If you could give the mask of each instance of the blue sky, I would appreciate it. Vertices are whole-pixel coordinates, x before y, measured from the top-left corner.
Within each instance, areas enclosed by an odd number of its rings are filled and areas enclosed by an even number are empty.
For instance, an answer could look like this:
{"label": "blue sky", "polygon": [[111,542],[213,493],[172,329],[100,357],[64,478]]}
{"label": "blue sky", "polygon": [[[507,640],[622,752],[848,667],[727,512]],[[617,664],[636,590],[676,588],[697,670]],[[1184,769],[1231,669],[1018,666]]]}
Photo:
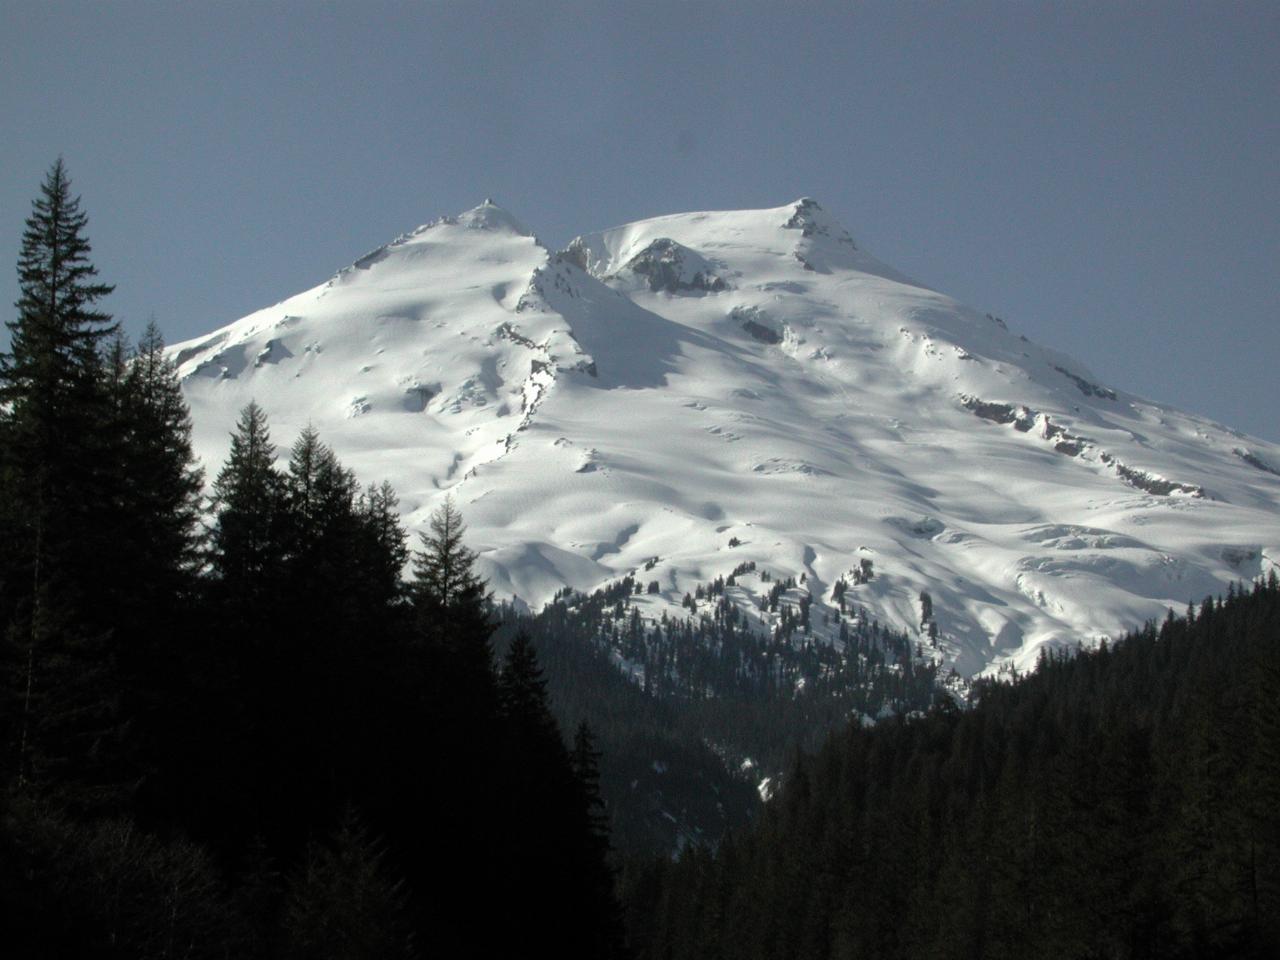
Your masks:
{"label": "blue sky", "polygon": [[1014,330],[1075,356],[1106,382],[1278,441],[1280,338],[1280,3],[1248,3],[675,3],[118,2],[68,3],[3,0],[0,24],[0,301],[13,303],[20,228],[48,165],[61,153],[89,215],[95,262],[117,289],[108,306],[134,332],[153,314],[171,342],[196,335],[321,281],[363,253],[417,224],[494,197],[554,246],[604,226],[681,210],[777,206],[803,195],[816,197],[869,251],[925,283],[1006,319]]}

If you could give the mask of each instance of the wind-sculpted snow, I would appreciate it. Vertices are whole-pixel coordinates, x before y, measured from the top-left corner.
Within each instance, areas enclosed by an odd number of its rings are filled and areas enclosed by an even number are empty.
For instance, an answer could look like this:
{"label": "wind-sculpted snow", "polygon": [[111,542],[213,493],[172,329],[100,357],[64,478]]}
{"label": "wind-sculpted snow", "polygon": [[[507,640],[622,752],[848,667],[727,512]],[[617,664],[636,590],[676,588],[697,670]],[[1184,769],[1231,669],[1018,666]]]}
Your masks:
{"label": "wind-sculpted snow", "polygon": [[[274,440],[283,450],[309,422],[364,481],[391,480],[410,528],[419,530],[447,492],[456,496],[493,589],[537,608],[565,585],[586,591],[631,572],[660,590],[634,599],[646,616],[684,615],[684,594],[749,562],[757,566],[728,592],[761,631],[778,622],[765,601],[774,584],[791,576],[809,597],[812,636],[835,640],[841,616],[876,619],[917,636],[921,652],[969,674],[1009,664],[1029,668],[1041,647],[1106,637],[1280,564],[1280,448],[1104,385],[1078,361],[1027,342],[1006,324],[914,283],[872,257],[816,202],[805,200],[770,210],[670,215],[581,237],[559,255],[543,248],[513,216],[490,204],[419,228],[364,257],[324,284],[174,349],[193,412],[198,450],[214,476],[239,409],[254,398],[269,412]],[[930,597],[931,618],[921,618],[921,592]]]}

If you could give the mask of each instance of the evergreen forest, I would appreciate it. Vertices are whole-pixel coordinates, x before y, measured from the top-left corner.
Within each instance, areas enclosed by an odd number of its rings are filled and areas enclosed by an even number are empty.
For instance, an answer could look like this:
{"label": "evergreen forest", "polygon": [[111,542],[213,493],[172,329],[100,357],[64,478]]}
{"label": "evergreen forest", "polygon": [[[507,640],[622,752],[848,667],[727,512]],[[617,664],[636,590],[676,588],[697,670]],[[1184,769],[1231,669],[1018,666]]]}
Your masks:
{"label": "evergreen forest", "polygon": [[1044,656],[1034,673],[1017,680],[980,682],[967,710],[944,698],[928,714],[848,727],[794,766],[782,790],[749,829],[679,856],[635,865],[626,878],[627,922],[638,958],[1129,958],[1274,957],[1280,949],[1280,608],[1280,588],[1273,572],[1268,580],[1143,629],[1094,651]]}

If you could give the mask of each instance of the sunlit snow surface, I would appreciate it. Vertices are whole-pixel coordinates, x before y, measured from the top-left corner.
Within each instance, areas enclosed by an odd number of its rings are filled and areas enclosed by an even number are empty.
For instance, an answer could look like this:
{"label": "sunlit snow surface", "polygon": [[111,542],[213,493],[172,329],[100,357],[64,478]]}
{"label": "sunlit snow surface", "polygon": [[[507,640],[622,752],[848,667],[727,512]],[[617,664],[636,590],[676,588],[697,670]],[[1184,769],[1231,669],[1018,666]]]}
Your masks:
{"label": "sunlit snow surface", "polygon": [[[920,635],[923,649],[966,675],[1007,665],[1029,668],[1041,646],[1109,636],[1280,565],[1280,448],[1101,383],[1077,361],[1028,342],[999,321],[916,284],[869,256],[815,202],[800,201],[771,210],[684,214],[640,222],[576,240],[562,255],[546,250],[508,213],[490,204],[423,227],[364,257],[324,284],[173,349],[193,412],[197,448],[212,478],[225,457],[238,412],[253,398],[267,410],[281,455],[309,422],[364,481],[391,480],[410,529],[420,529],[448,492],[457,498],[493,589],[537,608],[565,584],[585,591],[634,570],[663,593],[638,599],[646,615],[680,614],[683,594],[749,560],[778,577],[803,575],[814,600],[829,605],[834,583],[870,558],[876,576],[846,595],[869,616]],[[933,649],[920,623],[922,589],[931,595],[940,641]],[[730,594],[749,607],[770,585],[747,575]],[[815,631],[824,636],[826,606],[814,605]]]}

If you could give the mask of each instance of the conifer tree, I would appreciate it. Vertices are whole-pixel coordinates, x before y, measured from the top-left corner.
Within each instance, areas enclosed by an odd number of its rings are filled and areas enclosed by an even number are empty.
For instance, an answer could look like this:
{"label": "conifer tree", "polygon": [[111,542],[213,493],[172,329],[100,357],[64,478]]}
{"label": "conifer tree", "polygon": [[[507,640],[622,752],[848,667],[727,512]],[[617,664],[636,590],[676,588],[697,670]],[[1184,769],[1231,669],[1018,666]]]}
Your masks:
{"label": "conifer tree", "polygon": [[414,555],[413,597],[428,636],[442,647],[456,646],[464,635],[482,634],[487,638],[491,629],[486,608],[488,599],[485,582],[474,572],[475,553],[465,546],[463,539],[466,527],[450,495],[430,517],[430,532],[421,534],[422,549]]}
{"label": "conifer tree", "polygon": [[545,679],[528,635],[518,632],[505,655],[497,686],[507,752],[502,763],[505,807],[501,821],[539,823],[538,831],[521,830],[505,838],[502,854],[509,864],[506,882],[512,918],[522,927],[540,931],[540,936],[553,936],[562,956],[603,958],[621,955],[621,924],[613,889],[613,877],[606,860],[608,850],[607,831],[598,790],[598,758],[589,729],[579,728],[573,754],[566,750],[561,731],[552,714]]}
{"label": "conifer tree", "polygon": [[408,900],[403,883],[388,878],[384,848],[372,839],[357,818],[349,813],[329,845],[310,844],[304,871],[294,881],[285,906],[286,955],[311,960],[390,960],[415,956],[406,915]]}
{"label": "conifer tree", "polygon": [[357,507],[364,533],[364,541],[359,556],[362,579],[374,600],[389,607],[398,603],[403,595],[402,572],[409,558],[405,531],[398,514],[399,500],[389,482],[384,481],[380,486],[370,485],[360,498]]}
{"label": "conifer tree", "polygon": [[84,230],[87,222],[60,158],[47,176],[25,225],[18,266],[20,289],[16,319],[7,322],[11,346],[0,357],[0,533],[5,549],[0,554],[0,660],[5,666],[4,703],[0,713],[0,738],[7,742],[6,760],[20,785],[33,783],[41,768],[77,770],[80,784],[102,787],[116,752],[107,745],[117,739],[109,579],[100,575],[115,565],[120,506],[113,483],[121,475],[108,430],[111,412],[102,348],[116,328],[110,316],[96,306],[114,288],[98,281]]}
{"label": "conifer tree", "polygon": [[[465,546],[462,538],[466,528],[452,498],[448,497],[430,518],[430,532],[420,535],[423,549],[415,553],[411,589],[420,635],[436,653],[450,658],[464,687],[469,690],[476,709],[484,713],[490,710],[494,669],[490,637],[494,628],[489,616],[489,598],[485,581],[474,571],[475,553]],[[459,701],[469,696],[459,691]]]}
{"label": "conifer tree", "polygon": [[525,746],[533,745],[541,752],[564,756],[564,748],[559,729],[550,709],[546,685],[533,645],[527,634],[519,633],[513,640],[506,654],[498,680],[498,693],[500,708],[505,719],[515,725]]}
{"label": "conifer tree", "polygon": [[304,537],[322,537],[332,524],[352,512],[355,487],[352,475],[341,467],[331,448],[320,441],[318,432],[309,424],[299,436],[292,449],[288,468],[287,489],[290,510]]}
{"label": "conifer tree", "polygon": [[5,572],[2,577],[9,603],[24,595],[29,602],[47,583],[77,580],[89,570],[98,519],[106,500],[100,480],[106,450],[102,432],[109,414],[100,347],[115,329],[110,316],[95,307],[114,288],[96,281],[96,270],[89,261],[90,245],[83,233],[87,221],[59,159],[48,175],[26,223],[18,267],[21,293],[17,319],[5,322],[10,332],[10,350],[0,354],[0,418],[3,422],[3,457],[7,480]]}
{"label": "conifer tree", "polygon": [[51,426],[52,418],[69,414],[56,409],[56,403],[98,394],[102,344],[117,329],[109,314],[96,309],[96,303],[115,288],[96,281],[97,271],[89,260],[90,243],[83,233],[88,218],[80,209],[80,198],[70,196],[70,181],[60,158],[46,177],[24,231],[18,267],[21,296],[15,305],[20,313],[16,320],[5,322],[11,333],[10,352],[0,355],[0,397],[18,406],[11,414],[20,421],[27,417],[30,431]]}
{"label": "conifer tree", "polygon": [[284,551],[282,542],[283,506],[282,480],[275,467],[275,449],[270,440],[266,414],[252,401],[242,412],[232,439],[229,457],[215,481],[214,494],[217,513],[212,539],[214,565],[226,596],[251,604],[267,594],[270,580],[278,574]]}
{"label": "conifer tree", "polygon": [[577,729],[570,758],[574,772],[581,786],[587,817],[593,834],[604,839],[607,846],[607,815],[604,802],[600,793],[600,780],[599,763],[601,756],[595,745],[595,738],[587,721],[583,720]]}
{"label": "conifer tree", "polygon": [[581,879],[589,920],[580,931],[583,943],[596,958],[625,956],[622,914],[616,895],[616,876],[609,863],[610,853],[608,812],[600,791],[600,753],[596,747],[594,734],[585,719],[577,729],[570,757],[571,766],[577,780],[582,804],[583,826],[579,836],[581,861],[576,872]]}
{"label": "conifer tree", "polygon": [[201,518],[203,472],[196,463],[191,442],[192,423],[173,362],[165,354],[164,340],[154,321],[149,322],[117,388],[118,437],[127,453],[127,468],[120,484],[127,529],[123,533],[132,549],[126,584],[134,608],[171,605],[191,589],[201,556],[202,541]]}
{"label": "conifer tree", "polygon": [[89,261],[90,245],[83,232],[87,221],[59,159],[47,176],[24,231],[18,267],[21,293],[17,319],[6,322],[11,339],[9,352],[0,354],[0,409],[6,422],[7,460],[17,476],[16,490],[23,529],[15,544],[32,567],[41,562],[47,568],[33,573],[36,582],[44,582],[61,570],[48,568],[50,562],[70,565],[74,542],[82,542],[89,531],[76,521],[92,520],[91,512],[102,505],[93,494],[103,451],[102,432],[110,409],[103,379],[102,343],[116,330],[111,317],[95,307],[114,287],[96,281],[97,270]]}
{"label": "conifer tree", "polygon": [[326,612],[351,592],[344,589],[354,579],[351,567],[359,548],[358,543],[360,520],[356,511],[356,482],[352,473],[341,466],[331,448],[320,441],[317,431],[309,425],[294,444],[284,482],[288,525],[287,538],[293,588],[321,602]]}

